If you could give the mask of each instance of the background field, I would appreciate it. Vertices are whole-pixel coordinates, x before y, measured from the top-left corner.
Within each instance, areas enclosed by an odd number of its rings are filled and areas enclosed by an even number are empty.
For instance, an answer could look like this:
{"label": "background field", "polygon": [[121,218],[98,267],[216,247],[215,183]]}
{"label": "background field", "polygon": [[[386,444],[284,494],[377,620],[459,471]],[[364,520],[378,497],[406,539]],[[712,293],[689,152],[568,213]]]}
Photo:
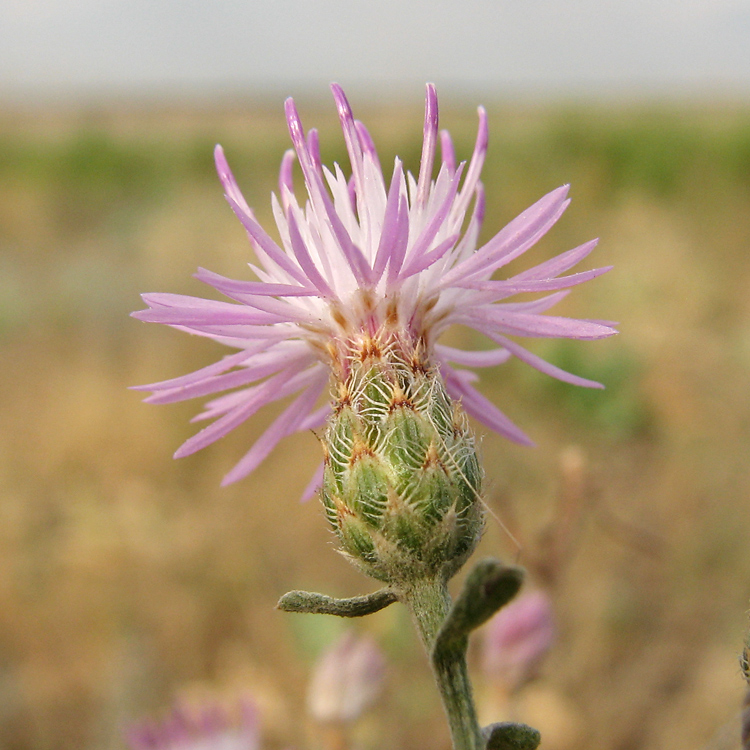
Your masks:
{"label": "background field", "polygon": [[[147,406],[126,386],[165,379],[215,360],[219,346],[128,318],[143,290],[204,294],[190,275],[199,265],[230,276],[250,278],[247,239],[225,203],[212,166],[212,144],[221,141],[249,202],[270,226],[270,195],[287,138],[280,107],[248,102],[188,109],[151,105],[5,111],[0,118],[0,394],[0,747],[4,750],[104,750],[122,748],[121,729],[129,720],[167,707],[175,695],[253,695],[261,707],[267,748],[302,747],[311,731],[301,717],[306,679],[315,656],[343,630],[339,621],[277,613],[272,605],[289,588],[308,588],[346,597],[374,588],[338,555],[317,502],[297,503],[320,452],[312,434],[290,439],[247,480],[221,490],[220,479],[272,417],[266,413],[202,453],[174,463],[169,456],[194,430],[187,422],[199,405]],[[482,374],[483,389],[540,444],[536,450],[517,448],[490,434],[483,439],[488,505],[523,543],[519,561],[532,569],[530,584],[551,588],[560,634],[542,675],[516,702],[516,717],[541,727],[547,750],[673,750],[734,748],[743,685],[737,664],[750,596],[750,454],[750,110],[716,105],[554,106],[490,105],[491,145],[484,176],[488,199],[486,238],[546,191],[570,181],[573,203],[559,225],[515,266],[519,270],[596,236],[603,238],[589,266],[615,264],[615,271],[576,291],[564,305],[565,314],[621,320],[621,336],[596,344],[538,342],[532,349],[555,363],[607,383],[603,394],[557,383],[516,362]],[[438,700],[404,612],[395,606],[355,626],[376,636],[390,662],[388,692],[356,733],[360,748],[448,748]],[[422,112],[415,108],[357,112],[374,134],[384,165],[398,152],[413,171],[418,167]],[[302,106],[304,122],[320,126],[324,161],[346,161],[332,106]],[[471,106],[442,113],[462,155],[470,155],[476,117]],[[516,558],[518,548],[492,519],[478,554]],[[479,700],[488,714],[497,700],[477,669]]]}

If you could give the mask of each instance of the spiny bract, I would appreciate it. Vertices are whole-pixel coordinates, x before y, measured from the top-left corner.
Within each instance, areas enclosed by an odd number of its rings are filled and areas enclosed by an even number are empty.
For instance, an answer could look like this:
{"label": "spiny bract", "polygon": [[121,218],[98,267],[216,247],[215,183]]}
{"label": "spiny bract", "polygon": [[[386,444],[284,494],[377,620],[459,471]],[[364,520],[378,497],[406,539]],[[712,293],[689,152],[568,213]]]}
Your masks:
{"label": "spiny bract", "polygon": [[328,518],[340,539],[344,550],[368,575],[390,582],[440,575],[451,576],[474,549],[482,530],[483,516],[479,497],[482,475],[473,437],[461,407],[449,398],[437,368],[425,356],[424,349],[392,334],[374,337],[364,336],[351,342],[343,380],[338,382],[338,392],[323,442],[325,457],[322,497]]}

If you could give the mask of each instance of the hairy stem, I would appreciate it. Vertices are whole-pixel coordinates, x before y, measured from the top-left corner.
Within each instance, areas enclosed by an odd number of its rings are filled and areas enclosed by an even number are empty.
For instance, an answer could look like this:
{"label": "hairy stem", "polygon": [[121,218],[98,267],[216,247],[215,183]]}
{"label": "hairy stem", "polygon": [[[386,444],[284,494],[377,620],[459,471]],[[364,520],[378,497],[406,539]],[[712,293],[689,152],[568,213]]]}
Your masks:
{"label": "hairy stem", "polygon": [[454,750],[483,750],[486,742],[482,735],[476,715],[466,661],[467,638],[450,649],[434,649],[438,634],[451,609],[451,601],[445,580],[419,580],[402,592],[403,599],[411,611],[421,639],[427,651],[449,723]]}

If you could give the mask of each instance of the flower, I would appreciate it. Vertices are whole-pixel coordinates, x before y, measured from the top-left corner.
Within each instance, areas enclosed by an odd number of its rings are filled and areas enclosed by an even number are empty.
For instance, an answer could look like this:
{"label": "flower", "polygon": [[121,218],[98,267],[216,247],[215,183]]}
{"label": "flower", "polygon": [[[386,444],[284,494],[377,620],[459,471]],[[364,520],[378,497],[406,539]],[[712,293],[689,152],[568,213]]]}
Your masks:
{"label": "flower", "polygon": [[191,708],[180,705],[176,706],[162,722],[145,721],[130,727],[127,733],[128,744],[132,750],[259,750],[260,745],[259,732],[259,723],[255,706],[250,701],[241,701],[237,708],[237,716],[230,715],[216,704],[211,703]]}
{"label": "flower", "polygon": [[492,618],[484,631],[482,654],[482,666],[488,678],[502,682],[515,689],[533,677],[553,644],[556,630],[550,598],[541,590],[525,592],[512,601]]}
{"label": "flower", "polygon": [[[227,201],[245,228],[260,265],[249,264],[260,281],[233,280],[201,268],[195,276],[234,302],[209,300],[174,294],[144,294],[148,309],[132,314],[140,320],[166,324],[219,342],[239,350],[194,373],[138,388],[154,392],[145,401],[162,404],[219,393],[194,420],[216,419],[182,445],[174,457],[187,456],[218,440],[270,402],[298,394],[224,479],[226,485],[250,474],[284,436],[323,426],[332,410],[330,404],[317,405],[331,380],[344,382],[353,352],[372,340],[388,342],[395,337],[439,369],[449,395],[482,424],[518,443],[532,445],[528,437],[472,385],[478,379],[472,368],[496,366],[514,356],[550,376],[579,386],[602,386],[564,371],[527,350],[511,337],[600,339],[616,332],[607,322],[564,318],[544,314],[567,294],[565,290],[610,270],[606,267],[562,276],[594,250],[595,239],[505,280],[491,278],[495,272],[528,250],[551,228],[569,204],[567,184],[541,198],[486,243],[476,248],[485,205],[480,175],[488,143],[487,113],[480,106],[478,135],[470,162],[457,164],[451,139],[446,131],[439,132],[435,87],[427,85],[423,148],[418,178],[406,173],[398,158],[387,186],[372,139],[363,124],[355,119],[342,89],[334,84],[332,88],[351,164],[351,178],[335,163],[332,171],[321,164],[316,130],[305,133],[293,100],[286,100],[286,115],[293,146],[282,158],[278,196],[272,195],[272,207],[281,242],[275,242],[258,223],[240,191],[219,145],[214,156]],[[468,352],[437,343],[442,333],[456,323],[476,329],[496,345],[495,349]],[[294,194],[292,175],[295,153],[304,177],[308,200],[302,206]],[[508,301],[516,295],[530,291],[544,294],[534,301]],[[442,158],[437,177],[432,176],[438,140]],[[322,478],[321,466],[305,494],[310,496]]]}
{"label": "flower", "polygon": [[355,721],[372,705],[382,690],[385,678],[385,658],[373,639],[368,636],[357,637],[353,631],[348,631],[321,656],[316,665],[307,691],[307,706],[309,714],[319,723],[347,723]]}

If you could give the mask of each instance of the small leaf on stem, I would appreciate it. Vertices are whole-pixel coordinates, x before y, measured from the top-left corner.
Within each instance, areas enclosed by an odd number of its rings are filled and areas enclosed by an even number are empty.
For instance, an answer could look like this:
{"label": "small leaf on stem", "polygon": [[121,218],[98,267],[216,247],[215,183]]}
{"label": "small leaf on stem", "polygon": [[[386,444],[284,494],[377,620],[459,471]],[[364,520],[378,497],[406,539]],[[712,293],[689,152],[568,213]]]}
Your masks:
{"label": "small leaf on stem", "polygon": [[371,594],[344,599],[337,599],[323,594],[296,590],[287,593],[278,601],[277,608],[284,611],[318,614],[327,614],[342,617],[359,617],[374,613],[397,601],[397,596],[390,588],[384,588]]}
{"label": "small leaf on stem", "polygon": [[482,730],[487,739],[486,750],[536,750],[540,743],[541,737],[539,731],[524,724],[509,722],[503,722],[490,725]]}
{"label": "small leaf on stem", "polygon": [[434,655],[460,647],[465,649],[469,633],[480,626],[489,619],[501,608],[513,599],[520,588],[524,573],[520,567],[507,566],[498,560],[488,558],[478,562],[466,578],[463,588],[450,610],[437,636],[433,651]]}

